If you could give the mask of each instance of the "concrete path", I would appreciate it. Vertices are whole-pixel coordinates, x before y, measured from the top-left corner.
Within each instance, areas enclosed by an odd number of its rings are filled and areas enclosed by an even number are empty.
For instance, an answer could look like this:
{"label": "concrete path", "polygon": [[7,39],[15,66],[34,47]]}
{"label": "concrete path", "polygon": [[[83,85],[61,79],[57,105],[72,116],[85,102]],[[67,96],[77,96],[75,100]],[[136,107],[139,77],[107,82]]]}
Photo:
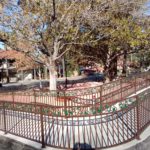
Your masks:
{"label": "concrete path", "polygon": [[[34,142],[30,140],[25,139],[14,135],[8,134],[4,134],[4,133],[0,131],[0,150],[9,150],[8,147],[10,147],[10,150],[42,150],[63,150],[63,149],[48,147],[41,149],[41,144],[36,142]],[[112,148],[104,149],[100,149],[103,150],[149,150],[150,146],[150,127],[148,127],[140,136],[140,140],[134,139],[136,140],[132,140],[132,141],[125,144],[119,145],[121,146],[116,146]],[[9,145],[7,144],[8,142],[9,144]]]}
{"label": "concrete path", "polygon": [[[7,88],[5,87],[19,87],[24,86],[33,87],[31,86],[35,87],[39,87],[40,83],[40,81],[38,80],[22,80],[24,81],[20,81],[12,83],[5,83],[4,82],[3,87]],[[67,82],[68,84],[75,83],[80,83],[90,81],[97,81],[97,80],[96,76],[90,75],[92,76],[81,76],[71,77],[67,77]],[[62,77],[64,78],[59,78],[58,77],[57,82],[63,84],[66,82],[66,77]],[[41,80],[42,84],[43,85],[47,85],[49,84],[49,80]],[[102,82],[101,83],[102,85]]]}

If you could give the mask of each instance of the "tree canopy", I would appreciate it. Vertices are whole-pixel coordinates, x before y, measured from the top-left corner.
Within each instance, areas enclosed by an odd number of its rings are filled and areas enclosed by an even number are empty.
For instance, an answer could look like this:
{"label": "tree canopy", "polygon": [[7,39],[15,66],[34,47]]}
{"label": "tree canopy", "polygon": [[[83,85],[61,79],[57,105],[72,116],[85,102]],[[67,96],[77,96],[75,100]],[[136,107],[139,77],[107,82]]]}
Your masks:
{"label": "tree canopy", "polygon": [[[102,61],[107,68],[110,68],[109,64],[111,64],[110,58],[115,58],[115,56],[121,55],[127,44],[128,50],[134,49],[144,43],[145,45],[145,41],[141,41],[142,38],[146,38],[144,33],[143,35],[142,28],[134,21],[140,16],[138,12],[142,10],[143,5],[146,0],[106,0],[56,0],[23,0],[15,1],[3,0],[1,4],[0,11],[1,15],[0,20],[0,40],[14,49],[23,53],[32,58],[36,62],[46,65],[49,69],[51,82],[50,83],[50,89],[56,89],[56,62],[67,52],[75,51],[86,56],[91,56]],[[88,52],[91,50],[92,54]]]}

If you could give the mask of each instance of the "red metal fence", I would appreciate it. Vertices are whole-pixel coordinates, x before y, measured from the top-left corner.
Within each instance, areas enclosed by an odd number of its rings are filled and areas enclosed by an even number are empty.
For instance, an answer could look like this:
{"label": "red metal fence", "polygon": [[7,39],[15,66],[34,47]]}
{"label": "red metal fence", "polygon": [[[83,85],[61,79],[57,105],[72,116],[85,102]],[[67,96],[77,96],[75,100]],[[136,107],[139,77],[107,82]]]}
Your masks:
{"label": "red metal fence", "polygon": [[97,103],[97,102],[102,103],[100,102],[111,103],[115,103],[139,90],[144,88],[150,85],[150,72],[146,72],[137,75],[122,79],[118,80],[95,87],[73,90],[69,90],[65,91],[61,90],[53,91],[36,91],[36,90],[25,92],[12,92],[14,91],[8,92],[1,92],[0,95],[0,100],[11,101],[11,102],[32,103],[43,104],[55,106],[60,106],[71,105],[76,106],[85,104],[89,104],[93,103],[93,101]]}
{"label": "red metal fence", "polygon": [[140,134],[150,122],[150,89],[147,90],[136,96],[133,96],[129,98],[124,98],[136,91],[149,86],[150,82],[150,76],[148,72],[134,77],[116,81],[106,84],[102,86],[84,90],[69,91],[45,92],[21,93],[11,93],[5,96],[1,93],[0,109],[0,129],[6,133],[10,133],[13,134],[42,143],[43,148],[46,145],[59,148],[73,149],[72,148],[80,145],[87,149],[91,146],[93,148],[106,148],[130,141],[134,138],[138,138]]}

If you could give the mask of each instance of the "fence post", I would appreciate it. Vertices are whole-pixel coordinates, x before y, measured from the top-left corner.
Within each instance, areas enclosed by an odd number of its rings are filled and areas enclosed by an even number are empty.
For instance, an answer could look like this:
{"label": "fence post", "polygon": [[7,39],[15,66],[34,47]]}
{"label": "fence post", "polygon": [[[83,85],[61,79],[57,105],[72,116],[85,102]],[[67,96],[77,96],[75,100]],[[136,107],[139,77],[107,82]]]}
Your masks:
{"label": "fence post", "polygon": [[149,74],[146,74],[146,87],[150,86],[149,85]]}
{"label": "fence post", "polygon": [[14,92],[12,92],[12,97],[13,107],[14,109],[14,103],[15,101],[14,96]]}
{"label": "fence post", "polygon": [[34,101],[35,111],[36,113],[36,93],[34,89],[33,88],[33,93]]}
{"label": "fence post", "polygon": [[7,134],[6,123],[6,116],[5,107],[5,103],[3,101],[3,111],[4,123],[4,130],[5,134]]}
{"label": "fence post", "polygon": [[101,84],[100,89],[100,104],[102,104],[102,89],[103,89]]}
{"label": "fence post", "polygon": [[43,115],[42,106],[40,106],[40,114],[41,128],[41,132],[42,144],[42,148],[45,148],[44,133],[44,129],[43,122]]}
{"label": "fence post", "polygon": [[145,78],[146,86],[147,88],[149,84],[148,81],[148,74],[146,74],[146,80]]}
{"label": "fence post", "polygon": [[135,78],[135,84],[134,82],[135,88],[135,94],[137,90],[136,83],[137,83],[136,80],[136,75]]}
{"label": "fence post", "polygon": [[140,116],[139,111],[139,98],[140,97],[136,96],[136,103],[137,101],[136,105],[136,109],[137,121],[137,130],[136,139],[139,140],[140,140],[140,134],[139,136],[140,132],[140,126],[139,125],[140,121],[139,114]]}
{"label": "fence post", "polygon": [[66,116],[67,108],[67,99],[65,91],[64,92],[64,103],[65,111],[64,109],[65,113],[65,117]]}
{"label": "fence post", "polygon": [[123,85],[122,84],[122,79],[120,79],[120,84],[121,96],[121,101],[123,98],[123,94],[122,91],[123,93],[122,88]]}

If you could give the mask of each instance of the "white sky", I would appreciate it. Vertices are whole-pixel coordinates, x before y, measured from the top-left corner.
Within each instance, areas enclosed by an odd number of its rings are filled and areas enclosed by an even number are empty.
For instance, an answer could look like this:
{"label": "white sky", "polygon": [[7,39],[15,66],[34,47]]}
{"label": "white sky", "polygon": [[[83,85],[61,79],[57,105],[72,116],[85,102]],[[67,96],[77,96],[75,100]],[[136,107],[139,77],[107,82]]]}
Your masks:
{"label": "white sky", "polygon": [[4,49],[4,45],[0,42],[0,49]]}

